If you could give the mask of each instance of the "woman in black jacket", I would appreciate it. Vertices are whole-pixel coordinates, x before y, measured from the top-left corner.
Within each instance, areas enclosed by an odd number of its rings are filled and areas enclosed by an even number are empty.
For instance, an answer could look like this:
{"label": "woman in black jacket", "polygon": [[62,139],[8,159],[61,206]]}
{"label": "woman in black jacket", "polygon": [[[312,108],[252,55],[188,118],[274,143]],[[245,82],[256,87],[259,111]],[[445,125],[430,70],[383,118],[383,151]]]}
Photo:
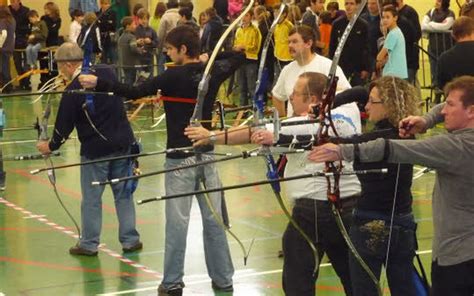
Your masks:
{"label": "woman in black jacket", "polygon": [[[353,214],[353,224],[350,230],[350,238],[358,252],[376,277],[380,278],[382,266],[385,266],[391,295],[415,295],[415,286],[412,276],[416,242],[415,233],[416,227],[412,211],[412,200],[411,187],[414,167],[410,164],[392,164],[385,161],[366,163],[359,162],[358,153],[355,153],[354,170],[388,168],[388,174],[364,174],[358,175],[361,186],[361,197],[358,201]],[[370,83],[370,95],[365,108],[368,114],[368,118],[375,126],[371,132],[343,141],[357,144],[380,138],[389,139],[399,139],[398,130],[398,122],[407,116],[417,113],[417,105],[418,99],[414,87],[404,80],[388,75]],[[377,288],[355,257],[351,253],[350,258],[350,271],[353,290],[353,295],[378,295]],[[323,148],[319,147],[310,154],[309,159],[314,160],[318,150],[319,157],[322,150],[333,152],[339,150],[335,144],[326,144]],[[332,161],[329,156],[325,159],[317,158],[318,161]]]}

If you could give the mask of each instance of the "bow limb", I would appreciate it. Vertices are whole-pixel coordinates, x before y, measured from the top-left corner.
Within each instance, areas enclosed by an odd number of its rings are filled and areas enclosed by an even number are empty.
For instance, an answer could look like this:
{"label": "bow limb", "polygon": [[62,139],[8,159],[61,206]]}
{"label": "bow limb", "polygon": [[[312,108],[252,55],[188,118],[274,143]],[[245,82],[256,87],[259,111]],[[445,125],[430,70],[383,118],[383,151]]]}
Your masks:
{"label": "bow limb", "polygon": [[[270,27],[263,45],[261,57],[257,74],[256,92],[254,98],[254,125],[259,127],[264,115],[264,98],[266,91],[266,84],[264,80],[268,80],[268,76],[266,73],[265,65],[269,47],[271,43],[274,31],[280,19],[284,12],[287,5],[285,2],[282,2],[278,13]],[[290,212],[286,206],[281,195],[281,190],[278,181],[270,183],[276,199],[280,207],[283,211],[289,222],[301,235],[306,242],[307,242],[313,253],[315,266],[313,274],[316,274],[319,266],[319,256],[317,248],[311,239],[293,218]],[[278,178],[278,174],[275,161],[271,154],[267,153],[265,158],[267,169],[267,179],[274,180]],[[274,119],[274,127],[275,139],[277,139],[279,134],[279,126],[278,113],[275,108]],[[269,152],[269,147],[265,145],[261,147],[261,151]]]}
{"label": "bow limb", "polygon": [[[204,70],[202,78],[198,86],[198,91],[195,108],[190,119],[190,125],[196,126],[201,124],[198,122],[202,120],[204,103],[208,90],[211,71],[217,56],[225,40],[228,36],[240,22],[243,18],[252,8],[255,0],[250,0],[248,5],[236,19],[229,26],[224,32],[213,50]],[[244,265],[246,262],[248,257],[248,253],[240,240],[235,234],[231,232],[228,226],[226,226],[221,215],[218,215],[218,212],[213,205],[211,201],[207,199],[206,201],[215,219],[220,226],[233,237],[234,237],[241,247],[244,255]],[[202,165],[197,168],[196,177],[196,184],[200,181],[205,185],[206,184],[204,171],[204,167]],[[201,153],[196,153],[196,163],[202,162],[202,157]],[[199,147],[194,151],[200,152]],[[222,199],[224,198],[222,194]]]}
{"label": "bow limb", "polygon": [[[56,185],[56,180],[54,164],[50,155],[43,155],[44,160],[46,165],[49,169],[47,170],[48,178],[58,201],[70,219],[73,223],[76,229],[78,237],[81,237],[81,232],[77,222],[72,215],[63,202],[58,192]],[[37,119],[38,139],[41,141],[48,141],[49,139],[47,130],[49,118],[51,114],[51,96],[48,96],[48,99],[46,101],[46,105],[42,115],[41,120]]]}
{"label": "bow limb", "polygon": [[211,71],[217,56],[221,48],[229,34],[235,29],[243,18],[252,8],[255,0],[250,0],[248,5],[236,19],[229,26],[224,32],[221,36],[216,45],[209,58],[204,71],[203,76],[199,84],[198,88],[198,92],[196,105],[192,116],[190,120],[192,125],[194,121],[202,119],[202,111],[204,100],[208,90],[208,85],[210,78],[210,73]]}
{"label": "bow limb", "polygon": [[[367,0],[362,0],[355,15],[350,20],[340,40],[335,52],[328,77],[328,82],[324,93],[319,116],[320,122],[320,126],[318,130],[318,143],[322,144],[329,141],[329,132],[333,133],[336,138],[339,138],[336,128],[331,116],[331,109],[334,102],[336,91],[338,78],[336,74],[340,57],[345,44],[354,26],[367,2]],[[382,295],[382,290],[378,279],[359,253],[353,244],[347,231],[344,226],[340,211],[340,203],[339,178],[337,175],[331,185],[331,179],[327,177],[327,182],[328,186],[327,193],[328,200],[331,202],[334,215],[339,229],[351,252],[373,282],[377,290],[378,295]],[[325,166],[327,172],[341,172],[343,167],[341,162],[337,163],[331,162],[326,162]]]}
{"label": "bow limb", "polygon": [[252,241],[248,250],[247,250],[242,242],[235,233],[231,231],[230,226],[226,225],[221,215],[218,214],[210,198],[208,193],[204,193],[204,198],[213,216],[219,225],[236,240],[244,256],[244,265],[246,265],[249,254],[252,247],[255,239],[252,239]]}

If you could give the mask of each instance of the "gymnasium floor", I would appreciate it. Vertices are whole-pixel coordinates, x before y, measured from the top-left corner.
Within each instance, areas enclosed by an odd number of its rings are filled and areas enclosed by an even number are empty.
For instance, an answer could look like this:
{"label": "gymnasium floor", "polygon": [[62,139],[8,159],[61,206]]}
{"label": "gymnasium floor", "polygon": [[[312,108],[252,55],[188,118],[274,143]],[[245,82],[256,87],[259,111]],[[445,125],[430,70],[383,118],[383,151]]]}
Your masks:
{"label": "gymnasium floor", "polygon": [[[7,174],[7,188],[0,199],[0,295],[151,295],[156,295],[156,288],[162,276],[164,241],[164,202],[150,203],[136,207],[138,227],[144,246],[143,251],[124,256],[117,238],[117,224],[111,192],[107,189],[103,198],[103,230],[99,255],[95,258],[76,257],[69,255],[68,249],[76,243],[75,227],[58,203],[46,174],[30,175],[29,170],[46,166],[43,160],[19,161],[4,161]],[[244,266],[242,253],[237,243],[229,236],[235,270],[233,295],[282,295],[281,278],[282,259],[278,258],[282,233],[288,222],[268,186],[258,186],[245,189],[230,191],[226,193],[233,232],[248,246],[255,239],[247,265]],[[199,207],[194,204],[189,231],[186,258],[184,295],[214,295],[206,270],[203,251]],[[419,248],[424,265],[429,273],[432,232],[431,202],[434,174],[428,173],[415,180],[413,188],[414,198],[414,213],[419,224],[418,231]],[[262,159],[251,158],[220,163],[218,167],[224,184],[229,185],[265,179],[264,163]],[[76,220],[80,223],[80,203],[79,168],[57,170],[57,187],[61,198]],[[15,97],[4,100],[4,107],[8,116],[7,128],[29,126],[41,111],[40,104],[31,104],[32,97]],[[35,153],[36,130],[16,131],[6,130],[0,143],[4,158]],[[151,130],[149,113],[145,109],[133,125],[141,138],[145,151],[163,150],[165,137],[164,123]],[[342,288],[330,264],[323,263],[317,286],[318,295],[344,295]],[[135,200],[164,194],[163,175],[142,179],[135,195]],[[72,138],[61,149],[61,155],[53,158],[55,165],[77,162],[79,158],[79,142]],[[144,173],[160,169],[163,165],[163,155],[141,158],[141,168]],[[251,146],[222,147],[217,148],[218,152],[238,152]],[[381,279],[385,294],[389,294],[387,280]],[[59,100],[54,100],[55,107]]]}

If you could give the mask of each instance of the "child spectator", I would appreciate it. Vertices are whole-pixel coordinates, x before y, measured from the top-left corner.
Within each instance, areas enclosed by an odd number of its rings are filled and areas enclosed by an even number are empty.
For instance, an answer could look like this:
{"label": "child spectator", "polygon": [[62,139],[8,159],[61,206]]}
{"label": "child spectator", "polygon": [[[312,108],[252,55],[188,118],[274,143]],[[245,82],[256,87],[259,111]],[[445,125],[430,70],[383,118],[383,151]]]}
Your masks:
{"label": "child spectator", "polygon": [[[90,59],[91,64],[95,64],[96,59],[96,55],[101,55],[102,51],[102,45],[100,37],[100,32],[98,27],[95,22],[97,18],[96,14],[92,12],[85,13],[84,21],[84,25],[81,30],[80,34],[77,41],[78,45],[85,51],[87,50],[91,50],[93,54]],[[85,48],[89,45],[88,41],[91,40],[92,48]],[[89,31],[88,36],[85,35]],[[92,28],[89,27],[93,24]],[[87,37],[87,40],[83,39]]]}
{"label": "child spectator", "polygon": [[202,38],[202,37],[206,23],[208,22],[208,19],[206,13],[204,11],[199,14],[199,26],[200,28],[199,33],[199,37]]}
{"label": "child spectator", "polygon": [[122,21],[122,25],[124,29],[122,34],[118,40],[118,49],[119,65],[123,67],[124,79],[124,83],[129,85],[133,85],[135,81],[136,76],[136,72],[135,65],[139,64],[141,56],[141,51],[137,44],[137,40],[134,34],[136,27],[135,23],[132,17],[124,17]]}
{"label": "child spectator", "polygon": [[138,3],[134,5],[132,12],[132,17],[135,24],[137,27],[139,24],[139,18],[137,14],[140,9],[144,8],[143,4],[139,3]]}
{"label": "child spectator", "polygon": [[300,9],[297,5],[293,4],[292,4],[288,6],[288,19],[292,24],[296,25],[300,25],[301,23],[302,18],[302,14]]}
{"label": "child spectator", "polygon": [[47,47],[56,46],[60,44],[59,35],[59,30],[61,26],[61,22],[59,6],[53,2],[47,2],[44,6],[44,11],[45,15],[40,18],[46,23],[48,30],[48,35],[45,42]]}
{"label": "child spectator", "polygon": [[[274,53],[276,58],[275,73],[275,81],[277,80],[282,68],[288,64],[293,60],[289,50],[288,40],[289,34],[294,25],[287,19],[288,13],[288,6],[286,6],[282,15],[275,29],[274,34],[275,45],[274,49]],[[274,15],[278,15],[279,6],[274,7]]]}
{"label": "child spectator", "polygon": [[193,19],[192,15],[192,11],[187,7],[181,7],[178,12],[181,17],[180,22],[179,20],[178,25],[187,25],[194,29],[198,34],[200,31],[200,27]]}
{"label": "child spectator", "polygon": [[218,16],[216,10],[211,7],[205,10],[207,18],[207,22],[204,29],[201,39],[202,52],[211,52],[216,45],[222,33],[223,29],[223,20]]}
{"label": "child spectator", "polygon": [[406,59],[405,40],[403,34],[397,25],[398,13],[395,7],[391,5],[388,5],[383,8],[382,20],[384,29],[388,30],[389,32],[382,48],[377,56],[377,62],[376,66],[378,71],[383,67],[382,76],[395,76],[404,79],[408,79],[408,72]]}
{"label": "child spectator", "polygon": [[155,8],[155,11],[153,16],[151,17],[150,22],[150,27],[156,31],[154,32],[158,32],[159,27],[161,18],[165,12],[166,10],[166,6],[164,2],[158,2]]}
{"label": "child spectator", "polygon": [[327,4],[327,10],[331,15],[331,23],[332,23],[337,19],[346,15],[344,10],[340,10],[339,7],[339,5],[337,1],[332,1]]}
{"label": "child spectator", "polygon": [[137,43],[140,47],[142,54],[140,61],[141,65],[150,65],[143,70],[149,74],[153,74],[153,55],[157,48],[158,44],[158,38],[157,34],[149,25],[149,21],[150,13],[145,9],[143,8],[138,11],[137,15],[139,19],[139,24],[135,31],[135,35],[137,39]]}
{"label": "child spectator", "polygon": [[257,76],[258,65],[257,61],[262,39],[259,29],[252,24],[252,11],[246,13],[242,20],[242,26],[237,29],[234,44],[234,50],[246,52],[246,60],[244,64],[240,66],[238,75],[240,90],[240,105],[243,106],[248,105],[250,97],[254,95],[255,91]]}
{"label": "child spectator", "polygon": [[69,41],[76,43],[82,28],[82,23],[84,19],[84,14],[81,10],[77,9],[76,9],[72,12],[71,17],[72,15],[72,21],[70,25],[69,36]]}
{"label": "child spectator", "polygon": [[31,33],[28,38],[28,45],[26,49],[26,53],[27,67],[26,71],[31,68],[37,68],[38,53],[41,48],[45,47],[45,43],[48,36],[48,28],[45,21],[41,20],[37,11],[35,10],[30,10],[28,14],[28,18],[31,25]]}
{"label": "child spectator", "polygon": [[117,61],[116,48],[116,42],[117,38],[115,37],[117,24],[117,14],[111,7],[111,0],[100,0],[100,10],[96,14],[98,18],[97,22],[100,33],[100,38],[102,46],[102,51],[101,62],[105,64],[113,64]]}
{"label": "child spectator", "polygon": [[325,11],[320,14],[319,20],[320,42],[325,45],[322,49],[322,55],[323,55],[327,57],[329,53],[330,35],[331,37],[332,23],[331,15],[329,12]]}

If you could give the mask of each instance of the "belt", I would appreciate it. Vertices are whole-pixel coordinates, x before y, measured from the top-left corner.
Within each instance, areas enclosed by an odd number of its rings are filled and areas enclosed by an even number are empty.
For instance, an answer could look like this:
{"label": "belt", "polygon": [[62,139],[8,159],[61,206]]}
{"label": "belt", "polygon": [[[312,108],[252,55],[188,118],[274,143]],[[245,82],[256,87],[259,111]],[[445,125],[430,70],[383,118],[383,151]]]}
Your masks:
{"label": "belt", "polygon": [[[360,194],[355,194],[357,195],[353,195],[346,197],[340,199],[340,206],[343,208],[347,208],[354,207],[356,204],[359,197],[360,199]],[[330,202],[326,200],[325,201],[308,198],[299,198],[294,202],[300,204],[305,205],[317,203],[317,204],[329,206]]]}

